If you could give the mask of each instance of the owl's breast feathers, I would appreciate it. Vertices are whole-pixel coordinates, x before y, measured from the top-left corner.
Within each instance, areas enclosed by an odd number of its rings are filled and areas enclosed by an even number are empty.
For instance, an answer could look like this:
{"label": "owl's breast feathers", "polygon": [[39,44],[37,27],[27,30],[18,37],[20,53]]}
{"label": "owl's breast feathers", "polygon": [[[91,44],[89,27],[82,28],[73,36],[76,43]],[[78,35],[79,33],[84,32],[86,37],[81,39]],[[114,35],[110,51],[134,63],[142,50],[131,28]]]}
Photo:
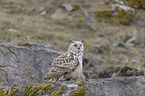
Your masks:
{"label": "owl's breast feathers", "polygon": [[72,72],[76,69],[79,64],[79,61],[76,55],[75,56],[76,53],[67,52],[63,54],[62,54],[55,59],[54,59],[52,63],[52,67],[48,74],[47,75],[48,78],[58,78],[67,73],[71,73]]}

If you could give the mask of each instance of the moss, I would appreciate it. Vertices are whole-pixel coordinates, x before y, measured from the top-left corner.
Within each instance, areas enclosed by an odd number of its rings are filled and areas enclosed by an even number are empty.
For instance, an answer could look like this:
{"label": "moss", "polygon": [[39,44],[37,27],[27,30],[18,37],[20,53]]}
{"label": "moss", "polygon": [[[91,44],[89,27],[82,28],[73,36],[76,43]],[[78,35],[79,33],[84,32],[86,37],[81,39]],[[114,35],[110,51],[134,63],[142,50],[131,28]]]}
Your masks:
{"label": "moss", "polygon": [[46,94],[49,90],[49,94],[53,93],[52,92],[53,87],[51,87],[51,84],[47,84],[42,88],[40,93],[46,95]]}
{"label": "moss", "polygon": [[4,94],[5,90],[4,92],[3,88],[0,88],[0,94]]}
{"label": "moss", "polygon": [[22,96],[28,95],[28,93],[30,90],[34,85],[35,84],[31,84],[27,87],[26,85],[25,90],[25,91],[23,95]]}
{"label": "moss", "polygon": [[127,1],[123,0],[122,0],[125,4],[133,8],[138,9],[144,9],[145,7],[144,8],[145,4],[145,0],[125,0]]}
{"label": "moss", "polygon": [[62,91],[65,85],[62,85],[59,89],[59,91]]}
{"label": "moss", "polygon": [[53,90],[53,87],[51,87],[49,91],[49,94],[50,96]]}
{"label": "moss", "polygon": [[[144,9],[145,7],[144,8],[145,2],[144,0],[119,0],[121,1],[125,4],[123,5],[126,5],[136,9]],[[119,3],[117,2],[113,1],[115,2],[112,3]]]}
{"label": "moss", "polygon": [[98,9],[94,11],[94,13],[96,16],[98,20],[99,21],[101,21],[106,20],[104,21],[110,20],[108,19],[112,17],[111,11],[112,13],[112,9],[104,9],[98,10]]}
{"label": "moss", "polygon": [[71,11],[75,11],[81,9],[80,5],[76,3],[77,4],[72,4],[73,10]]}
{"label": "moss", "polygon": [[51,92],[50,95],[52,92],[52,90],[51,83],[49,84],[30,84],[27,88],[26,86],[25,91],[23,95],[21,96],[32,96],[37,93],[42,95],[46,95],[46,94],[48,91]]}
{"label": "moss", "polygon": [[[137,0],[139,1],[133,0],[129,0],[125,1],[127,0],[121,0],[123,1],[125,6],[130,6],[128,7],[134,8],[134,12],[131,10],[127,10],[127,11],[122,9],[118,7],[115,7],[113,11],[112,8],[108,8],[99,10],[98,9],[94,11],[94,13],[96,16],[99,22],[100,21],[106,21],[113,24],[122,24],[126,25],[130,24],[134,16],[138,11],[140,9],[145,9],[145,1],[143,0]],[[119,2],[113,2],[115,4]]]}
{"label": "moss", "polygon": [[78,19],[79,22],[82,22],[84,18],[84,16],[80,16]]}
{"label": "moss", "polygon": [[57,91],[55,91],[49,96],[56,96]]}
{"label": "moss", "polygon": [[85,83],[84,85],[80,87],[69,96],[85,96],[86,91],[85,87],[84,89]]}
{"label": "moss", "polygon": [[19,87],[13,90],[8,92],[8,96],[11,96],[15,94],[17,90],[21,88],[22,87]]}
{"label": "moss", "polygon": [[18,44],[17,42],[17,46],[21,46],[30,47],[32,45],[28,43],[23,43],[19,42]]}
{"label": "moss", "polygon": [[63,85],[57,90],[59,91],[55,91],[49,96],[61,96],[63,92],[63,89],[65,85]]}
{"label": "moss", "polygon": [[[46,94],[49,90],[49,95],[52,96],[59,96],[63,93],[62,89],[63,91],[63,87],[66,85],[62,85],[58,90],[59,91],[54,91],[52,94],[52,91],[53,87],[51,87],[51,83],[49,84],[30,84],[30,85],[25,87],[25,91],[23,95],[21,96],[34,96],[36,94],[46,95]],[[16,88],[15,90],[8,92],[8,94],[13,94],[20,88]],[[2,94],[1,90],[0,91]],[[3,93],[5,92],[4,90]]]}
{"label": "moss", "polygon": [[[64,91],[63,88],[64,90],[65,85],[63,85],[60,87],[59,87],[58,91],[56,91],[52,92],[53,87],[51,87],[51,84],[31,84],[25,87],[25,89],[24,94],[21,96],[35,96],[37,94],[42,95],[46,95],[46,94],[49,90],[49,96],[61,96]],[[11,91],[7,90],[6,92],[2,89],[4,88],[0,88],[0,96],[11,96],[15,94],[18,89],[23,89],[20,87],[15,87],[17,86],[13,87],[12,86]],[[73,96],[84,96],[86,92],[85,93],[86,89],[83,87],[86,85],[83,85],[80,87],[70,95]],[[80,83],[79,84],[83,81],[76,81]]]}
{"label": "moss", "polygon": [[112,24],[115,24],[119,23],[119,19],[116,18],[116,17],[112,17],[111,16],[110,21]]}
{"label": "moss", "polygon": [[34,85],[33,90],[31,90],[28,96],[32,96],[37,92],[43,88],[44,87],[40,84],[39,84],[35,86]]}
{"label": "moss", "polygon": [[84,82],[82,81],[77,81],[74,83],[78,84],[82,84]]}
{"label": "moss", "polygon": [[[109,9],[95,10],[94,13],[98,19],[100,21],[104,20],[109,22],[113,24],[129,24],[130,20],[131,22],[133,12],[129,11],[126,11],[122,9],[120,9],[117,7],[116,6],[114,11],[113,12],[111,8]],[[116,15],[112,14],[114,13],[118,13]]]}
{"label": "moss", "polygon": [[[14,88],[13,86],[11,89],[11,91],[7,90],[6,93],[3,88],[0,88],[0,96],[13,96],[19,88],[20,89],[22,88],[20,87],[19,87],[15,89]],[[14,89],[14,90],[13,91],[13,89]]]}
{"label": "moss", "polygon": [[5,94],[8,94],[9,90],[10,89],[8,89]]}

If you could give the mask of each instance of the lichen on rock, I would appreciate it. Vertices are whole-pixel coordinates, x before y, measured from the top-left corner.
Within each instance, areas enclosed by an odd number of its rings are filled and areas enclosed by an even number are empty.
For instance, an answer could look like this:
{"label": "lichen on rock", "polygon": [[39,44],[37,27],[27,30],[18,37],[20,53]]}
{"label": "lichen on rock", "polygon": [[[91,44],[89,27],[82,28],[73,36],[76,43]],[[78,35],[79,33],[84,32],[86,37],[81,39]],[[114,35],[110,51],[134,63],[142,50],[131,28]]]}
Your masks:
{"label": "lichen on rock", "polygon": [[80,87],[69,96],[85,96],[86,93],[86,89],[84,88],[85,84],[84,85]]}
{"label": "lichen on rock", "polygon": [[96,16],[99,22],[100,21],[104,20],[106,21],[113,24],[120,24],[129,25],[131,22],[135,14],[141,9],[141,10],[145,8],[145,1],[143,0],[137,0],[139,1],[133,0],[126,0],[128,1],[120,0],[114,0],[109,6],[111,5],[111,7],[109,7],[99,10],[98,9],[94,11],[94,13]]}

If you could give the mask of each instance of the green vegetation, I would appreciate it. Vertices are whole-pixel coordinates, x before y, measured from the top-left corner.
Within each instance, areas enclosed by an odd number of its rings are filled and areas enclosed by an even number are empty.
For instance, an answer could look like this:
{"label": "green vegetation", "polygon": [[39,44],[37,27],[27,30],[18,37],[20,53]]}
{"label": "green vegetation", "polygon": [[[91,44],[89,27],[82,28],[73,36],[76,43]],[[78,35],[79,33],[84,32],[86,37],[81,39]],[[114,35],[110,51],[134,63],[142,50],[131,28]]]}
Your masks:
{"label": "green vegetation", "polygon": [[[35,96],[36,94],[39,95],[44,95],[48,94],[47,95],[49,94],[49,96],[61,96],[64,92],[65,90],[64,89],[65,85],[60,86],[58,90],[53,92],[52,93],[53,87],[51,86],[51,82],[50,84],[30,84],[27,86],[24,87],[26,88],[17,87],[15,86],[11,88],[11,90],[4,91],[4,89],[2,88],[0,88],[0,96],[13,96],[18,92],[15,92],[19,90],[18,94],[19,93],[23,93],[23,95],[21,96]],[[87,90],[83,87],[86,85],[83,85],[80,87],[71,94],[71,96],[85,96],[85,92],[86,94],[85,90]]]}
{"label": "green vegetation", "polygon": [[84,82],[82,81],[77,81],[74,83],[78,84],[82,84]]}
{"label": "green vegetation", "polygon": [[[36,94],[46,95],[46,94],[49,90],[49,95],[52,96],[60,96],[58,95],[52,95],[56,92],[58,94],[62,94],[62,90],[64,86],[64,85],[61,86],[58,91],[56,91],[52,93],[53,86],[52,88],[51,85],[52,84],[31,84],[27,86],[26,85],[25,90],[22,96],[34,96]],[[18,87],[17,89],[16,85],[15,87],[12,87],[11,90],[7,90],[7,92],[4,91],[3,88],[0,88],[0,95],[3,96],[11,96],[15,95],[15,94],[17,90],[21,91],[19,89],[23,89],[25,88]]]}
{"label": "green vegetation", "polygon": [[124,2],[124,4],[136,9],[145,9],[145,5],[144,7],[145,3],[145,1],[143,0],[120,0]]}
{"label": "green vegetation", "polygon": [[112,9],[107,10],[109,9],[104,10],[106,9],[102,10],[97,11],[99,10],[97,10],[94,12],[96,15],[98,17],[103,20],[103,19],[108,20],[109,20],[110,23],[115,24],[119,24],[117,23],[124,24],[129,24],[131,20],[132,16],[131,12],[132,13],[133,12],[126,11],[122,9],[119,9],[119,7],[115,7],[114,13],[117,12],[118,13],[115,17],[112,13]]}
{"label": "green vegetation", "polygon": [[0,96],[13,96],[19,88],[20,89],[22,88],[20,87],[13,89],[13,88],[12,86],[11,91],[7,90],[6,93],[3,88],[0,88]]}
{"label": "green vegetation", "polygon": [[59,91],[55,91],[49,96],[61,96],[61,95],[63,92],[63,87],[66,85],[62,85],[58,90]]}
{"label": "green vegetation", "polygon": [[[103,20],[108,21],[113,24],[122,24],[129,25],[129,24],[133,22],[131,21],[135,18],[133,16],[137,14],[138,11],[145,8],[144,5],[145,5],[145,1],[143,0],[137,0],[139,1],[133,0],[119,0],[122,1],[124,4],[118,2],[114,0],[112,3],[115,4],[120,4],[117,6],[112,9],[111,5],[110,7],[106,6],[106,9],[104,9],[98,10],[98,9],[94,11],[94,13],[100,22],[101,21]],[[129,9],[126,8],[126,10],[122,8],[119,7],[119,5],[121,6],[122,6],[126,7],[131,8]],[[109,2],[110,1],[105,1],[108,2],[107,5],[111,3],[111,1]]]}
{"label": "green vegetation", "polygon": [[18,41],[17,46],[21,46],[30,47],[32,45],[28,43],[26,43],[28,42],[24,43],[19,42]]}
{"label": "green vegetation", "polygon": [[80,87],[69,96],[85,96],[86,90],[84,87],[86,86],[84,85]]}

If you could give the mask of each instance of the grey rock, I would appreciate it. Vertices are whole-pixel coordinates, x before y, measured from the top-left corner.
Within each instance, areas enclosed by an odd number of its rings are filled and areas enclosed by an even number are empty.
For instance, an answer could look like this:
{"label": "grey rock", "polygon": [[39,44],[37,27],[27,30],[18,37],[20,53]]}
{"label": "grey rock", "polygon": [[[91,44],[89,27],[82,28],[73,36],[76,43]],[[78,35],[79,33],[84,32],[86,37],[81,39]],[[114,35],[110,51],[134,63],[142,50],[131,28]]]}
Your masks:
{"label": "grey rock", "polygon": [[63,4],[63,5],[67,11],[72,11],[73,9],[74,8],[70,5],[72,4]]}
{"label": "grey rock", "polygon": [[130,77],[125,77],[109,78],[105,79],[93,80],[89,80],[88,83],[90,84],[86,85],[86,96],[145,96],[145,76],[141,76],[135,77],[137,76],[134,76]]}
{"label": "grey rock", "polygon": [[[61,54],[61,52],[58,52],[48,48],[50,48],[50,46],[48,44],[46,47],[46,45],[34,43],[30,42],[32,43],[28,43],[32,46],[16,46],[16,44],[14,43],[0,44],[0,85],[3,86],[18,85],[23,85],[33,83],[39,83],[43,82],[43,79],[45,75],[51,67],[51,63],[53,59],[57,57],[57,56]],[[23,44],[25,43],[27,42],[23,42]]]}
{"label": "grey rock", "polygon": [[[78,95],[71,95],[73,96],[145,96],[145,76],[133,76],[131,77],[118,77],[114,78],[96,79],[90,79],[84,82],[82,83],[84,84],[76,84],[75,81],[71,81],[57,82],[44,82],[45,84],[49,83],[47,84],[51,83],[53,88],[53,92],[59,90],[60,86],[65,85],[65,87],[63,87],[63,91],[61,96],[69,96],[75,92],[78,93],[76,94]],[[14,94],[18,94],[14,96],[22,96],[23,92],[24,94],[24,89],[22,92],[22,89],[20,93],[20,91]],[[81,86],[84,86],[85,90],[82,89],[82,91],[78,91],[79,88],[81,88]],[[34,95],[37,96],[43,96],[39,94],[40,93],[38,92]],[[44,96],[50,96],[48,94]],[[77,92],[76,91],[77,89]]]}
{"label": "grey rock", "polygon": [[[145,96],[145,76],[133,76],[129,77],[118,77],[114,78],[98,79],[90,79],[87,81],[85,81],[85,86],[86,92],[85,96]],[[62,84],[67,86],[68,87],[63,90],[65,90],[62,96],[70,96],[71,93],[75,90],[80,87],[80,86],[76,84],[73,82],[69,83],[71,82],[66,82]]]}
{"label": "grey rock", "polygon": [[[0,43],[0,86],[4,88],[6,90],[14,85],[16,85],[24,88],[16,92],[14,96],[22,96],[25,90],[25,86],[29,84],[35,83],[39,84],[40,83],[47,84],[52,83],[53,91],[53,92],[59,89],[61,85],[66,85],[63,89],[63,91],[62,96],[69,96],[75,91],[82,86],[85,86],[85,95],[86,96],[145,96],[145,76],[141,76],[123,77],[110,78],[102,79],[91,79],[84,81],[83,80],[83,84],[76,84],[75,81],[52,82],[50,82],[44,81],[45,74],[48,72],[51,67],[51,63],[54,58],[55,58],[62,53],[58,52],[51,49],[48,48],[50,47],[45,48],[43,44],[29,43],[32,46],[16,46],[16,43],[12,43],[4,44]],[[43,95],[41,95],[36,93],[35,96],[41,96]],[[84,95],[80,95],[83,96],[84,96]]]}

